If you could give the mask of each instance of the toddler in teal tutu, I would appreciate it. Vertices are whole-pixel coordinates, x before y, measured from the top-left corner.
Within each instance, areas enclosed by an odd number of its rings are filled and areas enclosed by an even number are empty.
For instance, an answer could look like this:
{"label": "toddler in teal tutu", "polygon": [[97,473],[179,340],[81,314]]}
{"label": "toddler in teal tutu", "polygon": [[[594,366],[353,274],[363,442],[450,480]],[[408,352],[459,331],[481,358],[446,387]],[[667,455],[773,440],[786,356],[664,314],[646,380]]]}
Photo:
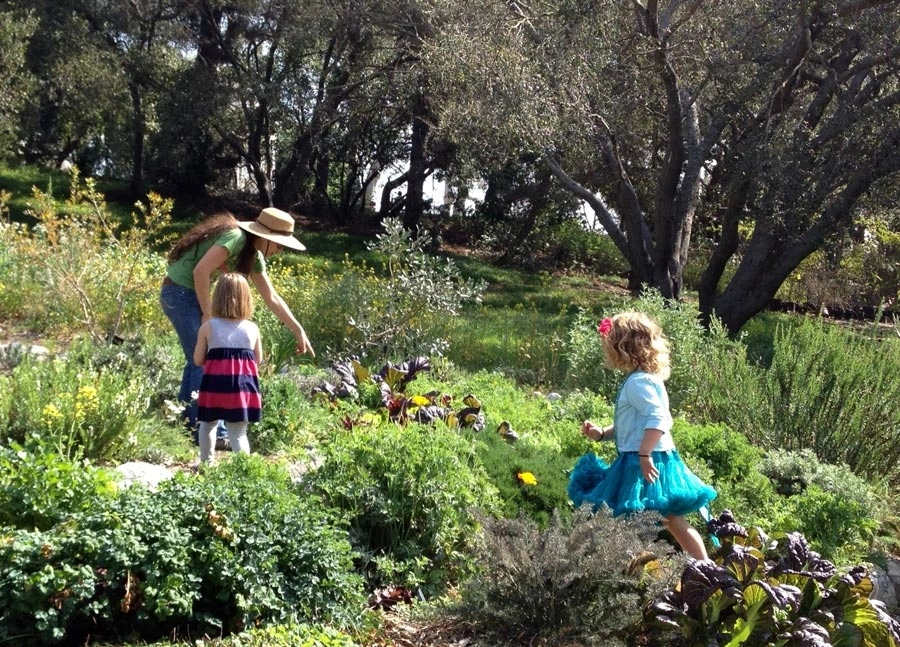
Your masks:
{"label": "toddler in teal tutu", "polygon": [[670,373],[668,342],[659,326],[644,313],[626,312],[602,320],[598,327],[607,366],[627,374],[616,396],[613,425],[603,428],[588,420],[583,423],[581,430],[584,435],[596,441],[611,439],[615,440],[618,456],[610,466],[590,451],[578,460],[570,476],[568,495],[577,507],[590,502],[595,508],[605,503],[616,516],[651,509],[660,513],[667,528],[685,552],[696,559],[708,559],[702,537],[685,518],[686,514],[700,510],[716,497],[716,492],[688,469],[676,450],[671,436],[672,422],[665,382]]}

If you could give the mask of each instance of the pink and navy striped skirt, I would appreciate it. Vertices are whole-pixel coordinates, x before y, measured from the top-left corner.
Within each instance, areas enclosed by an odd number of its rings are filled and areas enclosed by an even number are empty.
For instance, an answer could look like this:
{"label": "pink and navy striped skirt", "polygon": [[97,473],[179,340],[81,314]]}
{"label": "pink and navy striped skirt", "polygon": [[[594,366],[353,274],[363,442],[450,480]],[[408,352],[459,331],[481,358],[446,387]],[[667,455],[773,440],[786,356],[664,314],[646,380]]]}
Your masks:
{"label": "pink and navy striped skirt", "polygon": [[198,420],[206,422],[221,420],[228,422],[258,422],[261,418],[261,394],[259,385],[257,364],[252,350],[236,348],[213,348],[208,350],[198,397]]}

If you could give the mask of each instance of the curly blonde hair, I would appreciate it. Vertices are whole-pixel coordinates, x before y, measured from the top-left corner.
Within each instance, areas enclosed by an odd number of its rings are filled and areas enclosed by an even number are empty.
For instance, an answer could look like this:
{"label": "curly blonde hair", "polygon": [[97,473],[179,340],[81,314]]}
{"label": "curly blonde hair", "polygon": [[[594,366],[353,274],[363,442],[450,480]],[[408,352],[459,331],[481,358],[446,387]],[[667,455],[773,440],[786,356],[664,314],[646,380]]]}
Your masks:
{"label": "curly blonde hair", "polygon": [[603,338],[602,345],[606,363],[611,368],[627,372],[639,370],[654,374],[665,380],[670,376],[670,359],[669,344],[659,325],[646,314],[639,312],[622,312],[610,318],[611,328]]}

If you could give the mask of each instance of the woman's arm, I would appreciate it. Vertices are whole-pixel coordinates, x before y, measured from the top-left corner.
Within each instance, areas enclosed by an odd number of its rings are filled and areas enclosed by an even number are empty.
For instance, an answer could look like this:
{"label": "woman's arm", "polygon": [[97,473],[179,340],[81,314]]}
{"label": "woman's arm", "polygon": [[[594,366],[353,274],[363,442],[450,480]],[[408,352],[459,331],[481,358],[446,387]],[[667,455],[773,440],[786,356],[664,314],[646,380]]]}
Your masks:
{"label": "woman's arm", "polygon": [[285,326],[290,329],[296,340],[296,352],[309,352],[311,356],[315,358],[315,352],[302,326],[296,319],[288,306],[276,291],[267,274],[254,272],[249,276],[266,305]]}
{"label": "woman's arm", "polygon": [[200,327],[198,331],[197,342],[195,347],[193,356],[194,362],[197,366],[203,366],[205,363],[206,355],[208,347],[208,342],[210,331],[210,325],[208,322],[204,322]]}
{"label": "woman's arm", "polygon": [[212,275],[228,259],[229,253],[227,248],[213,244],[194,267],[193,275],[195,290],[202,314],[202,321],[207,321],[211,315],[211,307],[210,288]]}

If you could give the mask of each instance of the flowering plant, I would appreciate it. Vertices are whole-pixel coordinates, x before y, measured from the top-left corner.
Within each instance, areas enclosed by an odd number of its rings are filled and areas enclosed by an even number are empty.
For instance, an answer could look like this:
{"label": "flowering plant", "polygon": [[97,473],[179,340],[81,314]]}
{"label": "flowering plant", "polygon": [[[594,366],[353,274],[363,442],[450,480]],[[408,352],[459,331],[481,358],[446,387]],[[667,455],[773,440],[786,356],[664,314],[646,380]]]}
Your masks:
{"label": "flowering plant", "polygon": [[524,485],[528,485],[532,486],[537,485],[537,480],[533,473],[525,471],[519,472],[516,476],[520,483]]}
{"label": "flowering plant", "polygon": [[600,321],[597,327],[598,334],[603,337],[607,337],[612,328],[612,322],[610,318],[606,317]]}

